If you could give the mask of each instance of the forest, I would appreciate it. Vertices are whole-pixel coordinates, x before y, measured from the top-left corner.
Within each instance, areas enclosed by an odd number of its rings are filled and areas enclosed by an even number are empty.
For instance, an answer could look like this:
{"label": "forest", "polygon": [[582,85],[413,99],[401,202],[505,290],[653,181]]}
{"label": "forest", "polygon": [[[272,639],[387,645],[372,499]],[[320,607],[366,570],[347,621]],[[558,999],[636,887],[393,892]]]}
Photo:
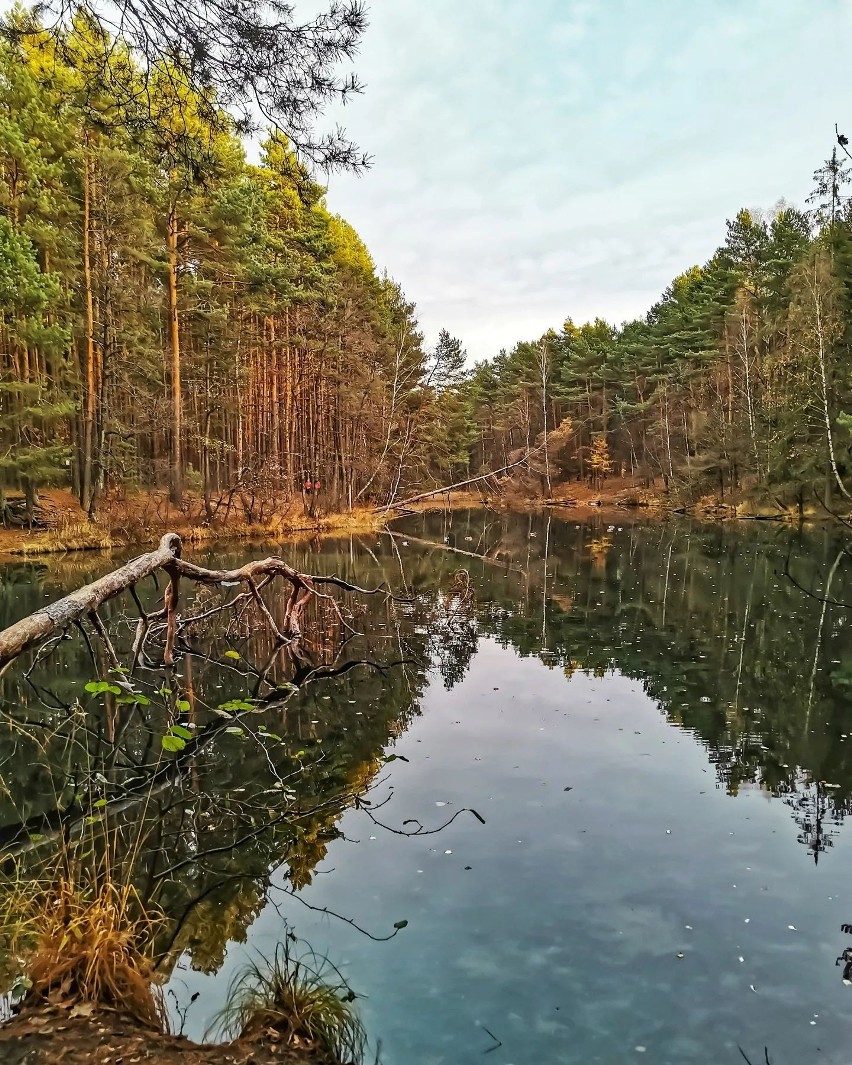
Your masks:
{"label": "forest", "polygon": [[473,417],[467,442],[473,467],[503,467],[513,454],[532,453],[530,465],[542,489],[564,479],[585,478],[595,485],[611,474],[661,482],[688,500],[711,494],[722,500],[749,497],[800,507],[815,496],[825,505],[851,500],[845,480],[850,470],[852,303],[852,211],[847,189],[852,173],[841,134],[839,147],[816,173],[807,211],[781,202],[770,211],[741,210],[727,224],[726,239],[703,266],[693,266],[675,279],[644,318],[614,326],[600,319],[578,326],[569,318],[562,327],[477,365],[463,387]]}
{"label": "forest", "polygon": [[192,493],[213,513],[214,502],[236,492],[273,506],[298,494],[305,478],[320,480],[328,505],[351,508],[366,498],[391,497],[401,484],[442,476],[450,453],[434,446],[452,406],[440,397],[462,369],[460,345],[444,333],[436,351],[426,354],[412,306],[394,280],[379,272],[353,228],[328,210],[324,193],[278,129],[269,131],[253,164],[230,116],[210,109],[175,71],[162,66],[144,81],[129,54],[118,64],[113,53],[116,43],[96,21],[78,16],[59,56],[53,36],[27,36],[0,49],[0,331],[3,352],[0,391],[0,473],[7,492],[23,492],[30,511],[44,485],[70,486],[91,517],[105,494],[167,488],[173,503]]}
{"label": "forest", "polygon": [[[753,143],[728,145],[729,109],[699,63],[762,83],[740,132],[768,129],[782,111],[786,46],[827,70],[830,22],[813,10],[787,22],[707,3],[651,31],[651,5],[487,3],[490,26],[468,6],[349,0],[43,0],[0,10],[0,556],[0,1061],[81,1065],[156,1060],[167,1065],[340,1065],[579,1061],[846,1062],[852,1037],[848,822],[852,809],[852,575],[852,153],[838,126],[827,152],[783,111],[802,169],[757,171]],[[539,335],[468,355],[504,276],[527,277],[512,224],[500,231],[493,263],[473,221],[503,217],[537,237],[535,211],[510,220],[513,194],[531,203],[532,159],[565,185],[534,204],[568,254],[539,260],[541,290],[553,290],[546,263],[583,257],[582,241],[653,203],[628,288],[667,239],[647,229],[684,161],[674,152],[653,157],[653,181],[616,187],[620,209],[577,228],[583,182],[609,197],[616,104],[649,123],[648,156],[683,133],[670,108],[650,107],[652,83],[668,102],[679,78],[708,98],[688,131],[690,159],[735,160],[727,191],[690,187],[682,245],[709,219],[717,234],[655,277],[644,308],[675,269],[686,268],[637,320],[568,317],[581,298],[562,278],[554,313],[510,329]],[[341,173],[370,178],[370,150],[394,156],[402,178],[358,208],[362,232],[394,237],[450,284],[463,272],[470,334],[458,336],[451,310],[418,316],[415,273],[400,284],[334,206]],[[368,144],[333,123],[360,85],[356,68],[378,84]],[[571,130],[551,157],[553,121],[519,132],[507,100],[545,117],[552,102]],[[819,135],[828,85],[801,77],[794,88]],[[600,57],[624,46],[630,63],[599,92]],[[527,47],[558,40],[559,61],[522,66]],[[438,150],[445,103],[466,149]],[[818,168],[799,205],[771,199]],[[739,207],[743,188],[763,190],[764,206]],[[376,44],[357,54],[370,21]],[[493,157],[510,181],[490,180]]]}
{"label": "forest", "polygon": [[280,129],[272,126],[257,146],[233,118],[164,61],[147,74],[94,17],[78,14],[58,46],[55,33],[12,35],[0,49],[0,470],[2,519],[12,518],[8,498],[21,497],[29,519],[44,486],[71,487],[85,513],[94,518],[103,499],[165,490],[174,505],[192,497],[210,520],[236,494],[250,518],[285,506],[318,480],[327,511],[380,503],[525,461],[521,487],[530,496],[552,495],[555,483],[585,479],[597,487],[611,474],[670,489],[680,497],[755,498],[785,506],[849,500],[852,321],[850,167],[843,141],[818,171],[806,211],[783,203],[766,212],[742,210],[728,223],[725,241],[707,262],[678,276],[644,318],[615,326],[600,319],[578,326],[572,321],[470,367],[462,343],[445,331],[428,351],[411,300],[375,263],[354,229],[327,206],[326,191]]}

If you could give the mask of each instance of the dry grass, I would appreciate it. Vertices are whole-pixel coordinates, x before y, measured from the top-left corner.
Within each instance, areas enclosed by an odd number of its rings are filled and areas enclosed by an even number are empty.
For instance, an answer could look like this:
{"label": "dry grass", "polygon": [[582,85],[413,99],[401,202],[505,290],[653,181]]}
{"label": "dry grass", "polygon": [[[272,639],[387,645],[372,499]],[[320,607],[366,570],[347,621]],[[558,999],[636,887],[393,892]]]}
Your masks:
{"label": "dry grass", "polygon": [[35,555],[83,550],[107,550],[122,544],[106,526],[83,519],[62,520],[54,527],[46,530],[35,537],[23,540],[12,550],[14,554]]}
{"label": "dry grass", "polygon": [[152,983],[153,968],[148,948],[159,919],[145,912],[134,890],[105,876],[93,887],[63,876],[48,889],[33,883],[18,884],[7,893],[0,918],[7,951],[21,963],[24,971],[25,1006],[44,1002],[113,1009],[159,1031],[165,1030],[165,1013],[159,989]]}
{"label": "dry grass", "polygon": [[229,991],[228,1004],[219,1022],[220,1029],[229,1030],[241,1039],[258,1038],[273,1031],[285,1046],[312,1052],[328,1065],[360,1065],[365,1061],[367,1050],[366,1032],[351,1003],[355,997],[336,968],[327,960],[309,951],[297,957],[293,955],[288,943],[278,948],[272,962],[249,965],[233,982]]}
{"label": "dry grass", "polygon": [[283,543],[320,535],[347,535],[373,531],[385,524],[388,518],[368,508],[357,508],[351,512],[308,514],[299,505],[273,515],[267,520],[248,523],[236,509],[228,520],[208,522],[200,515],[192,519],[191,512],[198,509],[188,503],[187,513],[163,505],[162,512],[146,509],[140,499],[127,500],[125,508],[115,501],[106,504],[97,522],[88,521],[78,509],[76,514],[62,513],[56,523],[43,531],[31,533],[21,530],[0,530],[0,549],[12,555],[32,556],[90,550],[105,550],[156,543],[164,531],[177,531],[187,544],[198,547],[210,543],[243,540]]}

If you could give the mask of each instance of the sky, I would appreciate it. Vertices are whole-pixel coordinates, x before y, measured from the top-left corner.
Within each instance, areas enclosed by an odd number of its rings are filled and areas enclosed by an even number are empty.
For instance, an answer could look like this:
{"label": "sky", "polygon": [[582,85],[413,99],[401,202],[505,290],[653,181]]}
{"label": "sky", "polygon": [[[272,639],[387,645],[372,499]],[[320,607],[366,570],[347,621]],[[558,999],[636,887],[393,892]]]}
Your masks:
{"label": "sky", "polygon": [[814,171],[832,150],[835,121],[852,136],[852,0],[368,0],[369,24],[355,65],[366,91],[333,116],[373,159],[364,177],[338,173],[329,179],[328,207],[346,217],[365,241],[379,269],[396,278],[416,308],[428,344],[443,327],[462,340],[471,358],[486,358],[572,318],[577,323],[600,316],[616,323],[644,314],[676,275],[708,258],[725,237],[725,223],[740,207],[769,208],[782,198],[802,206]]}

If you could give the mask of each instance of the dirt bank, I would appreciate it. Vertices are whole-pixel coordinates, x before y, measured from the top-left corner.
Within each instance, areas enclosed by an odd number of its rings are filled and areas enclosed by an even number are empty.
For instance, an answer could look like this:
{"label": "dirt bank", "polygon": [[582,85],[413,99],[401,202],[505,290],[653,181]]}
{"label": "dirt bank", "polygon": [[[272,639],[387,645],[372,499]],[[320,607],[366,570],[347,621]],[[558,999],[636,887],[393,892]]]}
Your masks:
{"label": "dirt bank", "polygon": [[323,1059],[312,1051],[294,1049],[280,1044],[271,1031],[260,1041],[242,1039],[229,1044],[199,1045],[180,1037],[165,1035],[146,1028],[132,1019],[107,1011],[99,1011],[87,1016],[74,1016],[75,1011],[56,1007],[45,1007],[28,1011],[0,1026],[0,1061],[5,1065],[98,1065],[128,1065],[147,1062],[167,1065],[322,1065]]}

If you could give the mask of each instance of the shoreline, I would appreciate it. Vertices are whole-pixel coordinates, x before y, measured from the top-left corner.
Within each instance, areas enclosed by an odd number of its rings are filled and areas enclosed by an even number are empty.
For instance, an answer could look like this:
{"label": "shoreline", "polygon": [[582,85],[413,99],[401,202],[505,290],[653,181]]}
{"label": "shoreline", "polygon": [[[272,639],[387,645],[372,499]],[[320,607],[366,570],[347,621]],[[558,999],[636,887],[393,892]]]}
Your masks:
{"label": "shoreline", "polygon": [[31,530],[20,528],[0,528],[0,564],[79,552],[119,551],[156,544],[165,531],[176,531],[189,546],[246,541],[287,544],[310,538],[374,532],[405,515],[435,511],[488,508],[503,511],[558,513],[580,521],[603,518],[663,520],[677,516],[710,523],[751,521],[814,525],[836,520],[834,515],[811,506],[803,512],[744,501],[727,503],[710,496],[688,505],[661,492],[618,481],[593,489],[577,482],[558,486],[550,497],[521,497],[510,493],[495,497],[469,491],[442,493],[398,509],[379,511],[364,507],[350,512],[311,513],[301,507],[275,513],[261,521],[241,521],[236,513],[222,521],[206,522],[197,500],[181,510],[170,506],[156,493],[113,504],[95,521],[90,521],[67,491],[45,492],[44,527]]}
{"label": "shoreline", "polygon": [[281,544],[320,536],[354,534],[374,531],[387,523],[388,517],[363,508],[349,512],[309,513],[300,506],[276,513],[262,520],[247,521],[235,513],[223,520],[206,522],[200,501],[192,500],[184,510],[170,506],[157,494],[135,497],[124,505],[112,504],[94,521],[90,521],[67,491],[44,493],[44,526],[40,528],[0,528],[0,564],[81,552],[119,551],[156,545],[165,532],[177,532],[187,546],[196,548],[211,544],[253,540]]}
{"label": "shoreline", "polygon": [[52,1065],[59,1060],[70,1065],[106,1065],[118,1062],[154,1062],[166,1065],[322,1065],[329,1060],[313,1049],[290,1046],[271,1029],[261,1038],[244,1036],[227,1043],[196,1043],[181,1035],[175,1035],[149,1027],[128,1015],[86,1003],[62,1007],[46,1003],[29,1006],[0,1025],[0,1057],[6,1065]]}

